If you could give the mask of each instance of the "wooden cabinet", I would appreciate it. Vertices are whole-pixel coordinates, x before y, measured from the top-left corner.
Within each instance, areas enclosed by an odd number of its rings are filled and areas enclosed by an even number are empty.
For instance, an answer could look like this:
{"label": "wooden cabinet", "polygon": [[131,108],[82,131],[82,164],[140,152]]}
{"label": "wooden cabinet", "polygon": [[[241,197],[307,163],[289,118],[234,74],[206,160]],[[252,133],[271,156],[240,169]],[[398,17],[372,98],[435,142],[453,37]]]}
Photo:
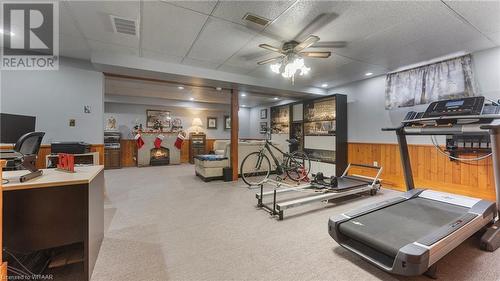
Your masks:
{"label": "wooden cabinet", "polygon": [[205,151],[206,143],[206,135],[202,133],[197,134],[195,133],[190,133],[189,138],[189,162],[194,165],[194,157],[198,155],[201,155],[206,154],[206,149]]}
{"label": "wooden cabinet", "polygon": [[121,151],[122,150],[118,149],[105,148],[104,153],[104,163],[105,169],[114,169],[121,168]]}

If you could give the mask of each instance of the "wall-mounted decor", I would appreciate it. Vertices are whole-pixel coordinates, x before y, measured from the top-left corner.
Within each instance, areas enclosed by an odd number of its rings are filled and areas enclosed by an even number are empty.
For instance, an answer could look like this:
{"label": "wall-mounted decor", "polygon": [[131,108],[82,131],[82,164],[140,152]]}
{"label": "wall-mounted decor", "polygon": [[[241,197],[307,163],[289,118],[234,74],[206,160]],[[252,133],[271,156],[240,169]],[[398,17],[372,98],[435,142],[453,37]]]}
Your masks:
{"label": "wall-mounted decor", "polygon": [[260,118],[263,119],[267,119],[267,109],[261,109],[260,114]]}
{"label": "wall-mounted decor", "polygon": [[260,132],[261,134],[265,134],[267,130],[267,122],[260,122]]}
{"label": "wall-mounted decor", "polygon": [[217,118],[215,117],[207,117],[207,129],[217,129]]}
{"label": "wall-mounted decor", "polygon": [[117,129],[116,124],[117,123],[115,118],[112,116],[110,116],[107,120],[107,122],[105,130],[115,130]]}
{"label": "wall-mounted decor", "polygon": [[147,110],[147,123],[146,121],[147,128],[156,129],[160,129],[169,128],[171,127],[170,120],[171,120],[170,111],[158,110]]}
{"label": "wall-mounted decor", "polygon": [[225,130],[230,129],[231,129],[231,121],[230,116],[225,115],[224,118],[224,128]]}

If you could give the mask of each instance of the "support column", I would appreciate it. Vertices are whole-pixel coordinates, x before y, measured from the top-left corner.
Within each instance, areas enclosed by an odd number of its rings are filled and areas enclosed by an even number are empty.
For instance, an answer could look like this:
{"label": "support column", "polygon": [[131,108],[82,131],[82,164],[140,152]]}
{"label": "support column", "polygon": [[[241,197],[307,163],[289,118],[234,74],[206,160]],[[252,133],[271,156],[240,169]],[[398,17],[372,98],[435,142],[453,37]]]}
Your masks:
{"label": "support column", "polygon": [[230,114],[231,122],[231,134],[230,155],[232,171],[232,180],[234,181],[238,180],[238,141],[239,137],[238,136],[239,128],[238,109],[239,111],[238,91],[232,88],[231,93],[231,116]]}

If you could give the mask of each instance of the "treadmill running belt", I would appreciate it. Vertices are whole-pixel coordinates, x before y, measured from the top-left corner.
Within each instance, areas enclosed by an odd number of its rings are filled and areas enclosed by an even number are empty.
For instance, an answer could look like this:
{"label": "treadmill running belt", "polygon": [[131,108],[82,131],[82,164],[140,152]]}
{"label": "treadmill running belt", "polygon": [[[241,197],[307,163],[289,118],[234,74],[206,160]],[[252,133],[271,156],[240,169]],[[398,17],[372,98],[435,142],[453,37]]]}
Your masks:
{"label": "treadmill running belt", "polygon": [[468,212],[468,208],[463,207],[428,199],[420,198],[414,198],[361,216],[342,223],[339,227],[340,232],[351,238],[378,250],[390,256],[395,257],[400,248],[421,238],[435,231],[444,225],[452,222]]}

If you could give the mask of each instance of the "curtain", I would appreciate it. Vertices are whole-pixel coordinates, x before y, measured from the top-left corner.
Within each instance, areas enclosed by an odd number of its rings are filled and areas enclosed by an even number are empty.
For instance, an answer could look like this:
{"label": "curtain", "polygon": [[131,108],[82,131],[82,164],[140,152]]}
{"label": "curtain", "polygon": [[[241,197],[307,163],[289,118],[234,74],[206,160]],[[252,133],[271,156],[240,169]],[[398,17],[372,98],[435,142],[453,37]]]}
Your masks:
{"label": "curtain", "polygon": [[399,107],[406,107],[421,104],[426,104],[438,100],[453,98],[473,96],[476,94],[475,83],[472,70],[472,60],[470,55],[460,57],[404,71],[388,74],[386,78],[386,109],[391,109]]}

